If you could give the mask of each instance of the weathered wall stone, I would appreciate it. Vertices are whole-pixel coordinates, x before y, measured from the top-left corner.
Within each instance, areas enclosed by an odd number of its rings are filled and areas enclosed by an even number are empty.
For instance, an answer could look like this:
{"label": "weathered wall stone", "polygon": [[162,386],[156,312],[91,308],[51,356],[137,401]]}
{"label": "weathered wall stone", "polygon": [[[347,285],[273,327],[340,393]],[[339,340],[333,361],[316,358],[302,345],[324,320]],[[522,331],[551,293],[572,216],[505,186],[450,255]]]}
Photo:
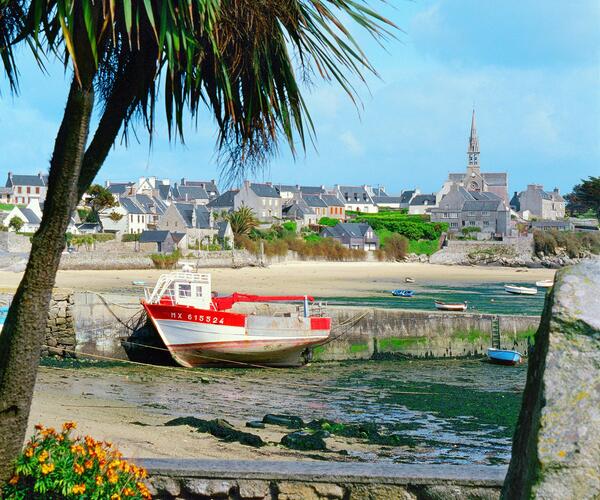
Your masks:
{"label": "weathered wall stone", "polygon": [[503,491],[503,499],[537,498],[542,499],[600,499],[600,259],[593,259],[558,272],[553,292],[547,297],[541,324],[536,336],[534,352],[529,362],[528,376],[520,415],[513,442],[512,458]]}
{"label": "weathered wall stone", "polygon": [[48,312],[48,316],[45,334],[45,345],[42,349],[42,355],[52,355],[66,357],[73,357],[77,342],[76,338],[74,314],[74,295],[72,290],[66,289],[54,289]]}

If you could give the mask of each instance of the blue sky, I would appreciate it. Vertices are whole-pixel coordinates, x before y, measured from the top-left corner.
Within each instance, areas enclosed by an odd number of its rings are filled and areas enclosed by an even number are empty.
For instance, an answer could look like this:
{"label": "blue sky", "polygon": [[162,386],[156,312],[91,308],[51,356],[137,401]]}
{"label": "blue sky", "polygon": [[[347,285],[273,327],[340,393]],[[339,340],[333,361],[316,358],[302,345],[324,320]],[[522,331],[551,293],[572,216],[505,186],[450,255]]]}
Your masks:
{"label": "blue sky", "polygon": [[[369,2],[404,30],[383,49],[355,29],[358,38],[381,76],[368,78],[368,87],[358,86],[363,105],[358,111],[341,90],[324,82],[307,91],[307,99],[317,131],[316,149],[311,146],[295,160],[284,150],[253,179],[305,184],[364,183],[385,185],[391,194],[415,186],[424,191],[437,191],[450,171],[464,170],[472,106],[476,108],[483,171],[508,171],[510,191],[525,189],[526,183],[535,182],[567,191],[582,178],[600,173],[600,3],[595,0],[498,1],[494,0],[388,0],[388,6],[373,0]],[[0,77],[0,175],[10,170],[22,173],[46,170],[67,93],[69,77],[58,64],[49,65],[49,75],[42,75],[26,52],[21,53],[21,93],[12,97],[4,80]],[[168,143],[164,119],[160,121],[151,151],[143,133],[140,144],[116,145],[97,179],[128,180],[143,175],[177,178],[220,178],[214,151],[215,131],[210,119],[201,119],[195,132],[189,127],[185,145]]]}

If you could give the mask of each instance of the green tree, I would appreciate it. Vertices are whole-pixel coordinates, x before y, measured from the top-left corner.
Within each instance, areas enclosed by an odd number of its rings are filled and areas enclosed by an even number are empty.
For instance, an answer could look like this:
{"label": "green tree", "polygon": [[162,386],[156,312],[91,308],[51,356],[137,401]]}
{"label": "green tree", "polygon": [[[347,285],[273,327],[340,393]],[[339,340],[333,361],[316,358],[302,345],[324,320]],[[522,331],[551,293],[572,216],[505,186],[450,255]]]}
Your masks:
{"label": "green tree", "polygon": [[117,201],[111,192],[106,188],[98,184],[93,184],[87,191],[88,197],[85,204],[90,207],[93,211],[97,213],[107,208],[111,208],[117,206]]}
{"label": "green tree", "polygon": [[573,191],[565,196],[567,202],[566,209],[569,214],[573,216],[580,215],[591,211],[596,217],[600,217],[600,177],[595,177],[591,176],[586,180],[582,179],[581,183],[574,186]]}
{"label": "green tree", "polygon": [[[23,441],[36,377],[48,306],[72,210],[94,179],[121,130],[126,133],[132,120],[139,117],[149,132],[153,131],[157,97],[163,92],[169,133],[183,138],[183,119],[186,108],[195,116],[206,103],[213,114],[218,132],[217,146],[233,175],[266,159],[283,139],[294,152],[297,139],[302,146],[313,130],[296,74],[317,74],[340,85],[354,97],[350,74],[361,76],[372,67],[340,19],[350,19],[378,38],[386,34],[390,24],[359,0],[351,2],[336,0],[240,0],[227,2],[218,0],[127,0],[119,3],[111,0],[0,0],[0,57],[12,89],[16,84],[16,70],[13,47],[15,40],[27,40],[43,61],[44,53],[63,54],[65,66],[71,65],[74,73],[50,162],[48,190],[43,218],[38,232],[33,236],[29,261],[8,313],[0,339],[0,482],[6,479]],[[95,104],[101,103],[100,119],[94,133],[90,135],[90,120]]]}
{"label": "green tree", "polygon": [[15,216],[10,219],[9,224],[9,228],[13,229],[14,231],[19,232],[22,228],[24,224],[23,220],[20,218]]}
{"label": "green tree", "polygon": [[232,212],[228,215],[228,220],[231,226],[234,237],[245,236],[249,235],[254,228],[258,227],[259,223],[255,215],[253,210],[245,206],[241,206],[239,209]]}

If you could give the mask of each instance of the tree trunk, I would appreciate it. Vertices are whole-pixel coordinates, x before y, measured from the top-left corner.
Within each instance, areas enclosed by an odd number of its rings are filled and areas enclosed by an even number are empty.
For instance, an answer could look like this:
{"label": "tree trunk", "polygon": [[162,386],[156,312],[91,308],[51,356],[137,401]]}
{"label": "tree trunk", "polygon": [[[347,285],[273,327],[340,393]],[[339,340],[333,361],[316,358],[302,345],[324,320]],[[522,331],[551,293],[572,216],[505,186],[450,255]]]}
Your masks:
{"label": "tree trunk", "polygon": [[10,477],[14,460],[21,450],[25,436],[36,377],[41,348],[44,341],[48,309],[61,255],[65,245],[65,235],[72,212],[78,200],[77,182],[79,177],[84,150],[89,132],[89,123],[94,101],[94,94],[90,79],[81,85],[73,78],[62,122],[56,140],[50,167],[48,190],[40,228],[33,237],[29,260],[22,280],[14,297],[0,337],[0,485]]}

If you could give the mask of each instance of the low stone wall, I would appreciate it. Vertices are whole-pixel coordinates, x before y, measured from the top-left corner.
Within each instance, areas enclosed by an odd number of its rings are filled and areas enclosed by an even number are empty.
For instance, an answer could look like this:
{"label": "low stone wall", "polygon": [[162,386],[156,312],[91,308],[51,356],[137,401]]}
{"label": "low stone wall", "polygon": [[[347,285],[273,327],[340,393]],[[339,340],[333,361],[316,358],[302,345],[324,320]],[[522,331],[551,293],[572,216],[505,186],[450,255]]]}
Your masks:
{"label": "low stone wall", "polygon": [[389,500],[498,499],[507,468],[496,466],[411,465],[407,464],[368,463],[237,461],[152,459],[140,461],[150,473],[150,491],[156,499],[186,499],[277,500]]}
{"label": "low stone wall", "polygon": [[[339,361],[353,359],[385,358],[394,356],[424,358],[468,357],[485,355],[487,349],[491,344],[491,320],[496,315],[473,313],[452,313],[444,312],[338,306],[326,308],[326,314],[333,318],[332,342],[314,349],[314,361]],[[503,316],[499,316],[502,347],[527,352],[529,338],[533,336],[539,324],[540,316]],[[272,313],[295,312],[297,306],[278,304],[259,305],[245,304],[236,304],[235,309],[243,312]]]}
{"label": "low stone wall", "polygon": [[25,253],[29,252],[31,248],[31,244],[29,236],[20,235],[14,232],[8,231],[0,231],[0,250],[7,252],[14,252]]}
{"label": "low stone wall", "polygon": [[533,258],[533,237],[526,237],[516,238],[501,242],[495,241],[448,240],[445,247],[430,257],[430,262],[434,264],[461,265],[488,264],[512,266],[541,267],[541,264],[535,262]]}

